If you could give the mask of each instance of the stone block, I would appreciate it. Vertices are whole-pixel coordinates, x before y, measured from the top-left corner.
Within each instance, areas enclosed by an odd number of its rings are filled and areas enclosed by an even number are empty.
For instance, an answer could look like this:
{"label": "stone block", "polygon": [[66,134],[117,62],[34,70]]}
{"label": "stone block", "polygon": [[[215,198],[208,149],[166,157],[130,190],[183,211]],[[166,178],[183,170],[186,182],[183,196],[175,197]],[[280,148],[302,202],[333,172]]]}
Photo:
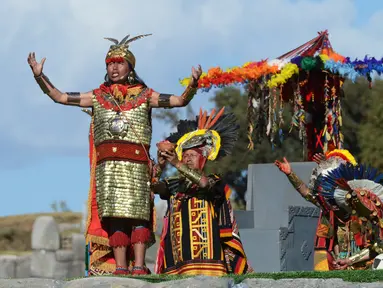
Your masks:
{"label": "stone block", "polygon": [[17,279],[24,278],[29,278],[31,275],[31,255],[27,255],[25,256],[21,256],[16,259],[16,274],[15,278],[19,278]]}
{"label": "stone block", "polygon": [[58,280],[63,280],[68,279],[69,274],[71,265],[71,262],[56,262],[54,267],[53,276],[52,278]]}
{"label": "stone block", "polygon": [[16,262],[18,257],[13,255],[4,255],[0,256],[0,278],[15,278],[16,276]]}
{"label": "stone block", "polygon": [[56,253],[56,260],[59,262],[72,262],[74,259],[74,255],[73,251],[67,250],[57,250]]}
{"label": "stone block", "polygon": [[32,256],[31,267],[31,276],[33,277],[40,278],[57,279],[59,280],[67,278],[69,273],[69,269],[71,262],[63,262],[57,261],[56,256],[56,252],[50,251],[41,250],[37,251],[34,251]]}
{"label": "stone block", "polygon": [[32,277],[41,278],[53,278],[55,263],[56,265],[56,253],[52,251],[38,250],[33,252],[31,260],[31,275]]}
{"label": "stone block", "polygon": [[33,225],[32,236],[32,249],[35,250],[51,250],[51,251],[60,249],[60,237],[59,230],[58,226],[53,217],[49,216],[41,216],[36,219]]}
{"label": "stone block", "polygon": [[[273,164],[253,164],[248,166],[248,197],[247,210],[254,211],[253,217],[254,221],[254,228],[267,229],[278,229],[281,227],[288,227],[288,215],[290,206],[315,207],[314,205],[304,199],[293,187],[285,175]],[[307,184],[310,178],[312,171],[316,164],[312,162],[302,162],[300,163],[291,163],[292,168],[299,177]],[[238,222],[239,228],[242,229],[242,223]]]}
{"label": "stone block", "polygon": [[83,234],[79,234],[75,233],[77,234],[72,234],[72,250],[74,254],[74,260],[80,260],[85,261],[85,244],[86,246],[85,238]]}
{"label": "stone block", "polygon": [[240,234],[244,249],[246,254],[248,258],[248,262],[256,272],[276,272],[280,271],[280,263],[279,234],[279,230],[255,229],[244,229],[240,230]]}
{"label": "stone block", "polygon": [[[257,272],[270,272],[283,271],[292,269],[303,270],[311,270],[312,245],[315,234],[315,228],[317,224],[317,218],[315,206],[307,201],[297,193],[285,175],[279,171],[277,167],[273,164],[253,164],[248,166],[248,178],[246,198],[247,200],[246,211],[235,211],[235,213],[245,251],[249,261]],[[312,170],[316,164],[312,162],[303,162],[301,163],[291,163],[292,168],[299,177],[306,183],[308,183]],[[302,251],[299,255],[304,255],[302,265],[290,265],[295,259],[291,255],[291,246],[294,246],[292,240],[296,238],[302,239],[307,236],[307,243],[296,243]],[[302,230],[302,225],[298,226],[300,220],[294,221],[289,221],[294,215],[291,213],[297,213],[302,216],[302,224],[311,225],[308,229]],[[292,206],[298,206],[297,211],[291,209]],[[256,247],[262,247],[262,249],[256,249]]]}
{"label": "stone block", "polygon": [[69,271],[68,278],[74,278],[83,277],[85,274],[85,263],[84,261],[76,260],[72,262],[71,263],[69,266]]}

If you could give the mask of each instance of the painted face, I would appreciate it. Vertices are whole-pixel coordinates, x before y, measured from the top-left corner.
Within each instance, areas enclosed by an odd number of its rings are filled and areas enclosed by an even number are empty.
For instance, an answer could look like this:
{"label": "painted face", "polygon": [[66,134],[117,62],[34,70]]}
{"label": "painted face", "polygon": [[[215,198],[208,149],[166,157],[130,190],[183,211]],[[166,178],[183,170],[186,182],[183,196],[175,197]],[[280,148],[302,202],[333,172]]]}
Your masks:
{"label": "painted face", "polygon": [[110,61],[107,65],[107,74],[112,83],[122,83],[126,80],[126,76],[129,74],[130,70],[129,63],[125,60],[118,60],[114,61]]}
{"label": "painted face", "polygon": [[203,169],[205,163],[205,159],[201,154],[194,150],[190,149],[191,150],[188,150],[183,153],[182,162],[192,169]]}

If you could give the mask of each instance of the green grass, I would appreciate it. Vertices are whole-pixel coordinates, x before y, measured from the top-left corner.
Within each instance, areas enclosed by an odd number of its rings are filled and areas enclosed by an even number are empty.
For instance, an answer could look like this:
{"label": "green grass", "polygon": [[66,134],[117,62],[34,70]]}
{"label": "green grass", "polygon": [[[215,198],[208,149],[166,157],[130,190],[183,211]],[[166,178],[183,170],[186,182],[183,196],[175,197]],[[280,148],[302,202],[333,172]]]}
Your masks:
{"label": "green grass", "polygon": [[[339,278],[345,281],[350,282],[358,282],[360,283],[377,282],[383,281],[383,270],[375,271],[371,270],[359,271],[353,270],[355,271],[337,271],[319,272],[315,271],[293,272],[262,273],[255,273],[244,275],[231,275],[225,276],[233,279],[236,284],[240,283],[246,279],[272,279],[276,280],[280,279],[315,278],[324,279]],[[178,276],[156,275],[148,275],[146,276],[119,276],[121,277],[132,278],[141,280],[146,281],[152,283],[156,283],[189,278],[192,276]],[[116,277],[111,275],[112,276],[101,276],[104,277]]]}

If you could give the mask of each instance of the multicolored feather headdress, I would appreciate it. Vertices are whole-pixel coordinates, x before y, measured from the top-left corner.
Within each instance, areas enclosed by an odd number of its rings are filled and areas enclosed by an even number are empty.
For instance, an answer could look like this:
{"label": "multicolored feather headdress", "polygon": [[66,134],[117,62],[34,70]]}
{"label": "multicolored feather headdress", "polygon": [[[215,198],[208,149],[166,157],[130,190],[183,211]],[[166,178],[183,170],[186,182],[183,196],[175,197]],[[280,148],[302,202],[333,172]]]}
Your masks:
{"label": "multicolored feather headdress", "polygon": [[323,199],[335,209],[342,208],[347,211],[357,213],[359,216],[368,217],[375,211],[380,211],[374,208],[378,206],[382,207],[383,203],[383,174],[379,173],[377,169],[363,165],[352,165],[350,162],[345,164],[342,164],[337,168],[324,175],[319,176],[314,186],[314,193]]}
{"label": "multicolored feather headdress", "polygon": [[136,61],[135,57],[131,51],[129,49],[129,44],[139,39],[152,35],[153,34],[145,34],[143,35],[139,35],[135,37],[129,39],[130,35],[125,36],[120,42],[116,39],[112,38],[103,38],[105,39],[113,42],[114,44],[115,45],[111,45],[105,59],[106,63],[111,63],[109,62],[115,61],[117,62],[125,60],[132,65],[133,69],[135,68]]}
{"label": "multicolored feather headdress", "polygon": [[182,160],[182,155],[185,150],[194,148],[198,148],[201,150],[204,157],[211,161],[230,154],[238,138],[238,133],[239,127],[236,116],[231,113],[224,114],[224,107],[216,114],[214,108],[209,117],[206,111],[204,112],[200,109],[199,117],[198,115],[195,120],[181,120],[177,127],[177,132],[170,135],[167,139],[169,142],[177,144],[175,151],[179,160]]}
{"label": "multicolored feather headdress", "polygon": [[325,156],[326,160],[319,163],[318,165],[319,166],[314,169],[310,179],[309,186],[310,189],[313,189],[315,182],[320,175],[325,175],[329,173],[331,171],[337,168],[342,164],[350,163],[355,166],[357,163],[354,157],[348,150],[342,149],[334,149],[333,151],[327,152]]}
{"label": "multicolored feather headdress", "polygon": [[350,163],[355,166],[357,163],[354,157],[348,150],[344,149],[334,149],[334,150],[327,152],[325,156],[326,156],[326,160],[330,160],[329,159],[338,157],[338,158],[342,159],[347,162]]}

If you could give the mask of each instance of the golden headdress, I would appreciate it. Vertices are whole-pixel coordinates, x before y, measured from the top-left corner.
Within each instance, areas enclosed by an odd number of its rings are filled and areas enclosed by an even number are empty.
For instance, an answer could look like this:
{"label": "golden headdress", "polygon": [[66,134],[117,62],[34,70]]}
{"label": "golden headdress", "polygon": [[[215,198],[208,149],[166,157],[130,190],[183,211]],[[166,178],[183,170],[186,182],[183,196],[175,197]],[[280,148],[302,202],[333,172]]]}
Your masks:
{"label": "golden headdress", "polygon": [[224,107],[216,115],[214,108],[209,117],[206,111],[203,113],[201,109],[198,117],[197,115],[196,120],[181,120],[177,127],[177,132],[170,135],[167,139],[167,141],[177,144],[175,151],[179,160],[182,160],[183,151],[188,149],[197,148],[202,151],[203,156],[212,161],[218,157],[222,157],[230,154],[238,138],[238,131],[239,127],[236,116],[231,113],[224,114]]}
{"label": "golden headdress", "polygon": [[116,39],[112,38],[103,38],[110,41],[111,41],[116,44],[110,46],[110,48],[107,54],[105,59],[106,63],[108,63],[112,61],[120,61],[124,59],[129,63],[132,65],[133,69],[135,68],[136,61],[135,57],[131,51],[129,49],[129,43],[130,43],[139,39],[152,35],[153,34],[145,34],[143,35],[139,35],[130,39],[129,40],[130,35],[125,36],[120,42]]}

